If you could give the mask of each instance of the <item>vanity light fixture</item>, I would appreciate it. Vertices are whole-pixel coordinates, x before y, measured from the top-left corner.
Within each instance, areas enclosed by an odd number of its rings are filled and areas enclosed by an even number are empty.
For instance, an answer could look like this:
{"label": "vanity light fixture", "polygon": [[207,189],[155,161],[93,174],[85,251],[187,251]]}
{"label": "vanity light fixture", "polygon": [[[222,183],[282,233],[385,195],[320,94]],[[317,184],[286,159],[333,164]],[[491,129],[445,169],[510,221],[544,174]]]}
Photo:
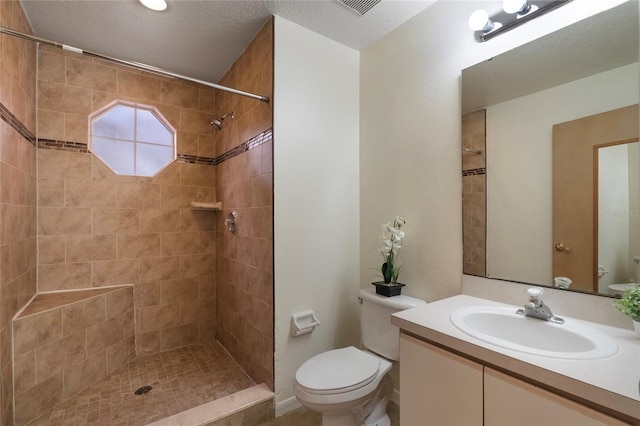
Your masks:
{"label": "vanity light fixture", "polygon": [[473,13],[469,19],[469,26],[474,32],[474,38],[476,42],[485,42],[502,33],[510,30],[530,20],[534,19],[570,2],[571,0],[503,0],[503,9],[489,15],[485,10],[478,10]]}
{"label": "vanity light fixture", "polygon": [[167,7],[167,2],[164,0],[139,0],[144,6],[152,10],[157,11],[162,11],[166,9]]}

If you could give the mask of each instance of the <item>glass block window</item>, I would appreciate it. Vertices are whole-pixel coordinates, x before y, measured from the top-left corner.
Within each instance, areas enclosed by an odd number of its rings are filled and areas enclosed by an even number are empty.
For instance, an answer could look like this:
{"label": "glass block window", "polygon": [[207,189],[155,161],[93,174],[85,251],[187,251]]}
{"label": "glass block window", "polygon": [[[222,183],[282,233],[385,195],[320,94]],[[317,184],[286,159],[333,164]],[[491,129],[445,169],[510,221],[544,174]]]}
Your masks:
{"label": "glass block window", "polygon": [[115,101],[90,116],[90,151],[108,166],[111,170],[120,175],[153,176],[176,159],[176,131],[155,107],[119,101]]}

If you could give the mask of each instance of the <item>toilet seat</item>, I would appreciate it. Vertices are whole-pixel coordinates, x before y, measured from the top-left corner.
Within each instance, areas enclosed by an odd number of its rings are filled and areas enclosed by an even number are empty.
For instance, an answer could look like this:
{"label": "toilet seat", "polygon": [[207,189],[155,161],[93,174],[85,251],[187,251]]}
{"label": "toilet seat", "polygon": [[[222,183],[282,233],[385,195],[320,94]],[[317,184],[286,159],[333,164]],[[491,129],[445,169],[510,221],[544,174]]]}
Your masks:
{"label": "toilet seat", "polygon": [[372,356],[350,345],[349,347],[328,351],[317,355],[306,361],[296,372],[296,381],[298,386],[309,393],[319,395],[346,393],[366,386],[378,377],[380,368],[379,360]]}

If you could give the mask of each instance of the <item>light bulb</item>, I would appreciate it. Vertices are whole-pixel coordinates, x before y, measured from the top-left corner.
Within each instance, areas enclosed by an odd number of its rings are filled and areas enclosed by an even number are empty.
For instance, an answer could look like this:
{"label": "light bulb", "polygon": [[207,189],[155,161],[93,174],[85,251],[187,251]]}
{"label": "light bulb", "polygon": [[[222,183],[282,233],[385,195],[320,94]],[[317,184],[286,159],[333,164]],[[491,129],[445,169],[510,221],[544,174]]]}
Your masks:
{"label": "light bulb", "polygon": [[141,3],[146,7],[152,10],[157,11],[162,11],[166,9],[167,8],[167,4],[165,0],[140,0]]}
{"label": "light bulb", "polygon": [[512,14],[516,13],[520,14],[527,13],[531,7],[527,0],[503,0],[503,10],[507,13]]}
{"label": "light bulb", "polygon": [[485,10],[479,9],[472,13],[468,21],[468,24],[471,30],[476,31],[480,31],[487,32],[493,28],[493,24],[489,18],[488,14]]}

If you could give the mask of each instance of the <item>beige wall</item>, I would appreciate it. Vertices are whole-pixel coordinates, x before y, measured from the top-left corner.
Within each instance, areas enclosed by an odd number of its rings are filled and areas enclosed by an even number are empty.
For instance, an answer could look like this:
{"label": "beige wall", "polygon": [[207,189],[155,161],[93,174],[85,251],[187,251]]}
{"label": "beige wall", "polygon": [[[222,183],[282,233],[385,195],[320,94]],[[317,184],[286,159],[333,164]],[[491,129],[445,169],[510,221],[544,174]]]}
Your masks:
{"label": "beige wall", "polygon": [[212,165],[176,161],[151,178],[115,175],[104,163],[86,150],[89,114],[117,98],[156,106],[177,131],[178,154],[213,156],[213,132],[209,124],[213,114],[214,95],[211,89],[113,66],[104,62],[49,48],[39,50],[38,153],[38,292],[134,284],[137,344],[138,354],[153,353],[182,346],[215,336],[215,212],[190,210],[190,201],[215,201],[215,173]]}
{"label": "beige wall", "polygon": [[[266,141],[216,166],[216,190],[224,210],[217,214],[218,246],[216,271],[218,339],[256,383],[265,383],[273,389],[273,141],[264,133]],[[272,128],[272,102],[268,103],[225,93],[216,93],[215,118],[235,110],[235,119],[225,119],[222,131],[216,132],[216,154],[221,155]],[[222,78],[220,84],[255,93],[272,98],[273,84],[273,21],[269,20]],[[234,235],[226,230],[224,220],[233,209],[237,214],[237,231]]]}
{"label": "beige wall", "polygon": [[[11,319],[22,306],[32,297],[36,290],[36,171],[35,126],[36,48],[34,43],[4,35],[0,37],[1,58],[0,63],[0,102],[2,106],[0,126],[0,334],[0,424],[11,425],[13,414]],[[29,33],[31,28],[18,1],[0,1],[0,22],[2,26]]]}

